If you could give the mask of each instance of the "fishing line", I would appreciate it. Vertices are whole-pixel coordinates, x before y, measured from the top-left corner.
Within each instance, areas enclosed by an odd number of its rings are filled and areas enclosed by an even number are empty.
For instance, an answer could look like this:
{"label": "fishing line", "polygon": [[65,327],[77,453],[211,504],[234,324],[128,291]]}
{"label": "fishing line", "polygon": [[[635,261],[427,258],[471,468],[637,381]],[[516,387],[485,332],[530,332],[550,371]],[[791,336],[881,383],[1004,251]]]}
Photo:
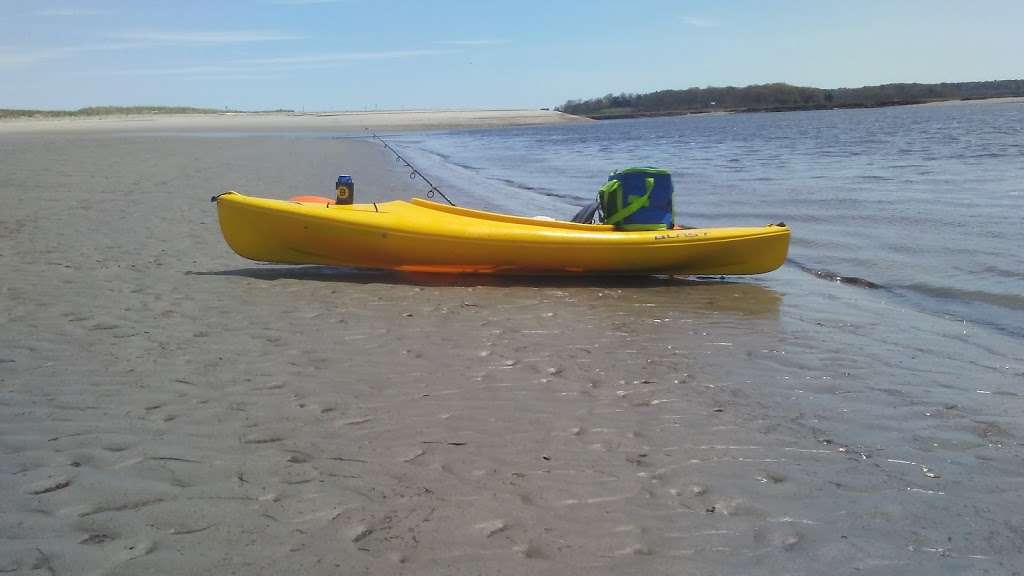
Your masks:
{"label": "fishing line", "polygon": [[398,152],[383,139],[374,132],[370,131],[372,137],[381,142],[385,148],[395,156],[397,161],[401,162],[406,167],[410,169],[409,179],[420,178],[430,186],[430,190],[426,194],[427,198],[433,198],[435,193],[439,195],[452,206],[456,206],[445,194]]}

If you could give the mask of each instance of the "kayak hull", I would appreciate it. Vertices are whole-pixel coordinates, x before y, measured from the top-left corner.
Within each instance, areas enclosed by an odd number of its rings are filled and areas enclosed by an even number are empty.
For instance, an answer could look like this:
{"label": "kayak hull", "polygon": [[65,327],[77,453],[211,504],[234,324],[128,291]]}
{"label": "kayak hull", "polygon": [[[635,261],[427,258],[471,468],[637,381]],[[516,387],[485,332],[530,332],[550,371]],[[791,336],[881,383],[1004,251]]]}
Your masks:
{"label": "kayak hull", "polygon": [[788,227],[777,225],[749,228],[684,229],[653,231],[617,231],[609,226],[538,220],[446,206],[419,199],[369,204],[337,205],[256,198],[230,192],[217,196],[218,217],[224,239],[237,254],[256,261],[292,264],[310,264],[432,272],[506,274],[641,274],[740,275],[766,273],[780,267],[787,256],[790,234]]}

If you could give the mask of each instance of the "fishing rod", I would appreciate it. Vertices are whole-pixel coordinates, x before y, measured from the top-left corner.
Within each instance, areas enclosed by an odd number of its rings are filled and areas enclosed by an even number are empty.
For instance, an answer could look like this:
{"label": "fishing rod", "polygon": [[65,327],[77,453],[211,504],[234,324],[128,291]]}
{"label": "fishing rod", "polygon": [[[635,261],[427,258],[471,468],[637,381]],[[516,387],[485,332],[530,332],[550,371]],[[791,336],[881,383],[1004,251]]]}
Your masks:
{"label": "fishing rod", "polygon": [[401,162],[411,171],[409,175],[410,179],[420,178],[430,186],[430,190],[426,194],[428,198],[433,198],[435,193],[439,195],[452,206],[456,206],[442,191],[417,169],[396,150],[383,139],[371,130],[372,137],[381,142],[385,148],[395,156],[397,161]]}

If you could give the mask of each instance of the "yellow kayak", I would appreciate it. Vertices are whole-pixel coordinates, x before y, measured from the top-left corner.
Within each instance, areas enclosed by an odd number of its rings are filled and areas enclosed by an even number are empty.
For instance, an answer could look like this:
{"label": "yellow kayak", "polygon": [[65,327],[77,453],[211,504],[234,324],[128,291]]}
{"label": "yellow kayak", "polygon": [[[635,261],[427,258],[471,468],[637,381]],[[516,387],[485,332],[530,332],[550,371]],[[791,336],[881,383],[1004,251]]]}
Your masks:
{"label": "yellow kayak", "polygon": [[785,225],[739,228],[695,228],[649,231],[617,231],[612,226],[532,219],[450,206],[419,199],[348,205],[263,199],[230,192],[215,197],[222,234],[230,247],[239,255],[257,261],[293,264],[313,264],[432,272],[508,274],[636,274],[743,275],[769,272],[781,266],[787,255],[790,232]]}

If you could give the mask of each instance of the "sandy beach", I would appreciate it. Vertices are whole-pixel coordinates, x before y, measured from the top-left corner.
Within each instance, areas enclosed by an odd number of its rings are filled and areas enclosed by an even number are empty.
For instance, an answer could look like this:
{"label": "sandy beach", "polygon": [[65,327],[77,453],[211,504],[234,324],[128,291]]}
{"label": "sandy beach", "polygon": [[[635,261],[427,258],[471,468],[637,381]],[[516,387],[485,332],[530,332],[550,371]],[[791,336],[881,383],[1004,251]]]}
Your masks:
{"label": "sandy beach", "polygon": [[[0,572],[19,574],[764,574],[1021,573],[1021,427],[1013,412],[1020,401],[1008,379],[970,384],[993,394],[949,404],[927,380],[886,381],[896,368],[883,361],[850,359],[867,334],[856,317],[795,331],[786,318],[817,311],[788,305],[784,294],[758,282],[452,277],[259,264],[237,257],[222,241],[210,197],[229,188],[257,196],[330,195],[337,173],[354,175],[357,200],[387,200],[421,191],[378,145],[359,139],[272,138],[258,133],[515,125],[577,121],[552,112],[374,114],[175,117],[0,122]],[[949,365],[907,357],[900,367],[941,374]],[[249,136],[183,137],[175,132],[239,132]],[[801,355],[810,340],[829,352]]]}
{"label": "sandy beach", "polygon": [[998,97],[996,98],[989,98],[962,100],[949,100],[920,104],[917,106],[938,106],[961,105],[976,105],[981,104],[985,105],[1006,104],[1019,104],[1024,103],[1024,97]]}
{"label": "sandy beach", "polygon": [[140,114],[113,116],[58,118],[32,118],[0,120],[0,134],[30,133],[34,134],[47,133],[212,132],[239,132],[254,133],[362,131],[366,129],[387,130],[417,130],[541,125],[588,122],[593,120],[549,110],[406,110],[402,111],[350,111],[307,113],[274,112],[268,113],[178,114]]}

